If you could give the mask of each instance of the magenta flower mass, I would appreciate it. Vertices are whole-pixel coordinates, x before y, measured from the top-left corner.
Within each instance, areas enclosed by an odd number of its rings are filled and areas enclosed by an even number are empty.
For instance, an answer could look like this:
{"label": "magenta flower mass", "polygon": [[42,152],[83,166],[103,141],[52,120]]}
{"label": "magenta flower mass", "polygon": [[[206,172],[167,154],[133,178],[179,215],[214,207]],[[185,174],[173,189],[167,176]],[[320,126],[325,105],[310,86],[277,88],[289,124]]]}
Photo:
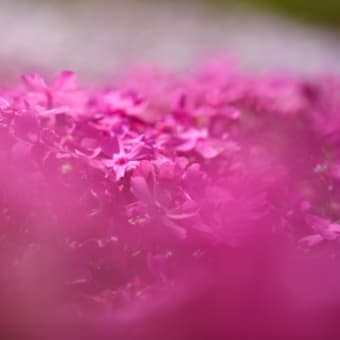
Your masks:
{"label": "magenta flower mass", "polygon": [[213,61],[195,71],[178,73],[143,69],[118,78],[110,84],[93,87],[79,84],[74,73],[65,70],[49,83],[37,74],[24,76],[20,84],[0,89],[0,216],[1,220],[0,255],[1,336],[5,339],[162,339],[258,339],[283,337],[289,339],[313,336],[320,339],[333,339],[340,335],[337,319],[340,304],[340,272],[338,264],[340,245],[340,78],[335,76],[305,78],[282,75],[257,75],[244,72],[226,62]]}

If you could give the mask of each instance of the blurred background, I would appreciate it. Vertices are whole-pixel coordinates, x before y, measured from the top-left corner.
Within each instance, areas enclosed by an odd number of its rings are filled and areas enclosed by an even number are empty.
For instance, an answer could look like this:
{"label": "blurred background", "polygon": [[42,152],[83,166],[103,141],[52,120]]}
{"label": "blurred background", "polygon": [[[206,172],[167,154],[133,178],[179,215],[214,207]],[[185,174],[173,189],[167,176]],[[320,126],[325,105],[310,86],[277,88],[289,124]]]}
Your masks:
{"label": "blurred background", "polygon": [[0,0],[0,32],[1,36],[0,59],[2,66],[0,75],[9,72],[16,75],[29,70],[50,70],[71,69],[80,72],[82,77],[89,78],[106,76],[112,72],[129,64],[151,63],[178,68],[183,68],[211,54],[229,54],[239,59],[244,66],[255,70],[274,69],[311,74],[322,72],[340,71],[340,0],[307,1],[299,0],[113,0],[21,0]]}

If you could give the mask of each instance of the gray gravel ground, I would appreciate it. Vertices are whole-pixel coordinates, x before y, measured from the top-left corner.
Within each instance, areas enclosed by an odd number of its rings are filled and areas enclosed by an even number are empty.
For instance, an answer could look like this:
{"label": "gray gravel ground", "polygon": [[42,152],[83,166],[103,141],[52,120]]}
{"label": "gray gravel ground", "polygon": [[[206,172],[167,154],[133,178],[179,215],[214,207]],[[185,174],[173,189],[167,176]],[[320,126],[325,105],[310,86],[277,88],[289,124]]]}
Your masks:
{"label": "gray gravel ground", "polygon": [[56,2],[0,1],[0,36],[1,40],[0,61],[10,69],[17,73],[34,68],[59,70],[67,68],[76,70],[86,77],[99,76],[112,72],[118,67],[128,63],[150,62],[173,67],[184,67],[205,56],[215,52],[231,53],[239,57],[245,66],[258,70],[277,68],[310,74],[331,71],[340,71],[340,34],[292,22],[287,19],[268,14],[262,14],[239,8],[222,11],[200,5],[191,5],[181,2],[148,2],[127,0],[123,1],[78,3],[73,4]]}

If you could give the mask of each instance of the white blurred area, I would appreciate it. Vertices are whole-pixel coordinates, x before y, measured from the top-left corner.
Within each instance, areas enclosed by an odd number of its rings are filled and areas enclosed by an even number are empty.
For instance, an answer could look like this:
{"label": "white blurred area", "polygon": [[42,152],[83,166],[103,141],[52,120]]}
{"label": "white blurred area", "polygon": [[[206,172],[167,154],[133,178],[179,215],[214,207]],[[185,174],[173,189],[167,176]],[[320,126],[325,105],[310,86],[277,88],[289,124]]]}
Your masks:
{"label": "white blurred area", "polygon": [[302,25],[274,15],[261,13],[239,8],[221,10],[195,2],[153,1],[132,0],[112,1],[27,1],[1,0],[0,23],[1,46],[0,51],[1,72],[11,70],[16,74],[33,69],[57,71],[61,69],[70,69],[78,71],[83,77],[101,77],[127,64],[153,63],[173,67],[184,67],[214,53],[231,53],[240,59],[242,64],[256,70],[278,69],[311,74],[323,72],[340,71],[340,39],[335,32],[327,31],[315,27]]}

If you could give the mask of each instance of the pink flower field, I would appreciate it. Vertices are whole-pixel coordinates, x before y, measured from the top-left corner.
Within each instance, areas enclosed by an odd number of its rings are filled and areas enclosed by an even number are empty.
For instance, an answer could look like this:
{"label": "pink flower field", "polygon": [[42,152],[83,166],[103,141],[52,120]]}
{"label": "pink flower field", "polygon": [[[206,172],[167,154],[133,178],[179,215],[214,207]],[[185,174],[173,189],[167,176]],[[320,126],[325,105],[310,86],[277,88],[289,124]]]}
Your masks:
{"label": "pink flower field", "polygon": [[51,81],[37,74],[25,74],[20,81],[0,88],[0,333],[1,339],[64,340],[89,339],[158,339],[340,339],[340,279],[340,77],[335,75],[304,77],[277,73],[261,74],[246,72],[224,60],[214,59],[195,69],[178,72],[148,67],[133,70],[96,84],[80,83],[72,71],[64,71]]}

